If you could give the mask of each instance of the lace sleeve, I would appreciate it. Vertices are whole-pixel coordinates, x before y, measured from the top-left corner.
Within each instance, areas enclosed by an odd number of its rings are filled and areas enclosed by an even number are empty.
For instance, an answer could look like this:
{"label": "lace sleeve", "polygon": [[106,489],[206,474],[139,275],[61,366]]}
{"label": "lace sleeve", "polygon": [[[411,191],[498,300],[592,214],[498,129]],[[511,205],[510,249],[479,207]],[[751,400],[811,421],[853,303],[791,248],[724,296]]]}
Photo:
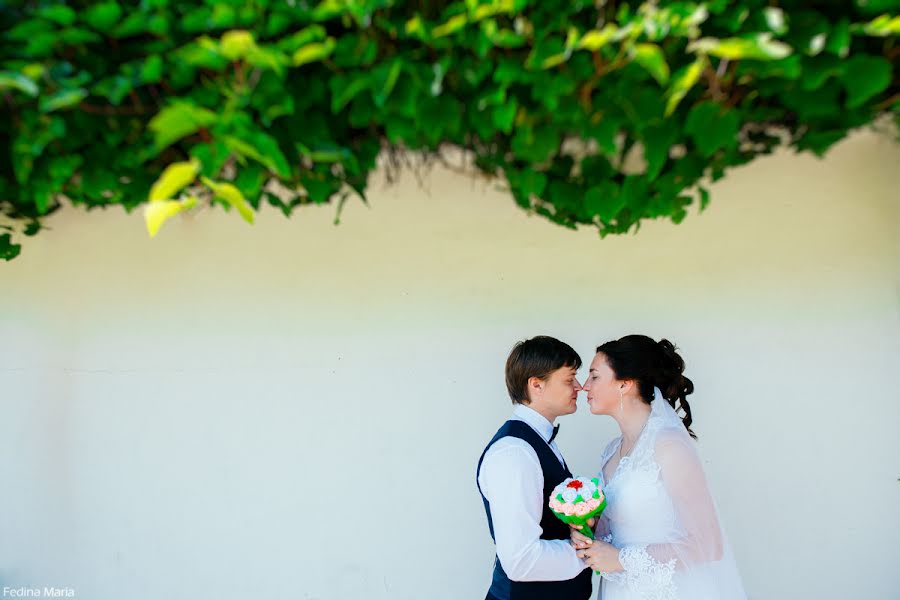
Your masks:
{"label": "lace sleeve", "polygon": [[[664,563],[659,562],[648,553],[647,546],[627,546],[619,550],[619,560],[625,570],[615,573],[603,574],[603,577],[626,587],[637,594],[644,600],[678,600],[673,580],[676,560],[674,558]],[[610,541],[612,536],[607,536],[606,541]]]}

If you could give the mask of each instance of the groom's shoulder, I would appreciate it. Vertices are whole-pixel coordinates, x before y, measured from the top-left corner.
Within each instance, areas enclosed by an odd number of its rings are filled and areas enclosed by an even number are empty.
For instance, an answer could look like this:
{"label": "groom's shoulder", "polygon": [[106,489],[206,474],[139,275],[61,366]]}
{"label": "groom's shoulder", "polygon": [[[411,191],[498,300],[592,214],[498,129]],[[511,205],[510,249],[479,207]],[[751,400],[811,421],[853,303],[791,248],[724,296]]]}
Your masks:
{"label": "groom's shoulder", "polygon": [[525,422],[512,419],[503,424],[497,431],[491,439],[485,451],[486,455],[493,455],[501,453],[521,453],[537,456],[532,446],[523,436],[529,427]]}

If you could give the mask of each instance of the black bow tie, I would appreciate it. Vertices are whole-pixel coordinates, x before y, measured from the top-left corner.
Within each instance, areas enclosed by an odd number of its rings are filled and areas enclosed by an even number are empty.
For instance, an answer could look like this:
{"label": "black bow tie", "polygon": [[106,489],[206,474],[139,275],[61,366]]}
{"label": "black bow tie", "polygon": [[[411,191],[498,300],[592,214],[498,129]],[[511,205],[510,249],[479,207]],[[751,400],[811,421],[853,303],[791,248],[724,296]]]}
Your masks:
{"label": "black bow tie", "polygon": [[553,432],[549,439],[547,443],[551,444],[557,435],[559,431],[560,426],[559,425],[555,425],[553,429]]}

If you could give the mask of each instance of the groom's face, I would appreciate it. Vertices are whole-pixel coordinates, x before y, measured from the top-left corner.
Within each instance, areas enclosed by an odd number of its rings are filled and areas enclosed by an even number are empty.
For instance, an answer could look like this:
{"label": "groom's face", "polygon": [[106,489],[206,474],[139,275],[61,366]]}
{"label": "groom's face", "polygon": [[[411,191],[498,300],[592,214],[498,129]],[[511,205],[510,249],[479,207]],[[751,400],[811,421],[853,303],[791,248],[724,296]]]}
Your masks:
{"label": "groom's face", "polygon": [[541,401],[548,411],[557,416],[567,415],[573,413],[577,410],[577,394],[581,387],[576,378],[576,369],[572,367],[563,367],[554,371],[545,379]]}

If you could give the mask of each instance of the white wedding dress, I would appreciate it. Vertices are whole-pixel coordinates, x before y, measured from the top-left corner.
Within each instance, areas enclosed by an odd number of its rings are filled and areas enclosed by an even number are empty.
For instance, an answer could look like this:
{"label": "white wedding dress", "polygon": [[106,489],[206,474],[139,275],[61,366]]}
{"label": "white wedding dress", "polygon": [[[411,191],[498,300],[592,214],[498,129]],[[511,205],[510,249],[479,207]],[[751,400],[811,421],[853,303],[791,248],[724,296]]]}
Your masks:
{"label": "white wedding dress", "polygon": [[617,438],[608,445],[602,456],[600,480],[609,503],[596,527],[597,535],[620,549],[620,559],[625,571],[603,575],[599,596],[600,600],[733,600],[746,598],[736,564],[719,520],[695,446],[680,418],[656,389],[648,421],[629,456],[624,457],[606,482],[603,470],[619,448],[622,438]]}

